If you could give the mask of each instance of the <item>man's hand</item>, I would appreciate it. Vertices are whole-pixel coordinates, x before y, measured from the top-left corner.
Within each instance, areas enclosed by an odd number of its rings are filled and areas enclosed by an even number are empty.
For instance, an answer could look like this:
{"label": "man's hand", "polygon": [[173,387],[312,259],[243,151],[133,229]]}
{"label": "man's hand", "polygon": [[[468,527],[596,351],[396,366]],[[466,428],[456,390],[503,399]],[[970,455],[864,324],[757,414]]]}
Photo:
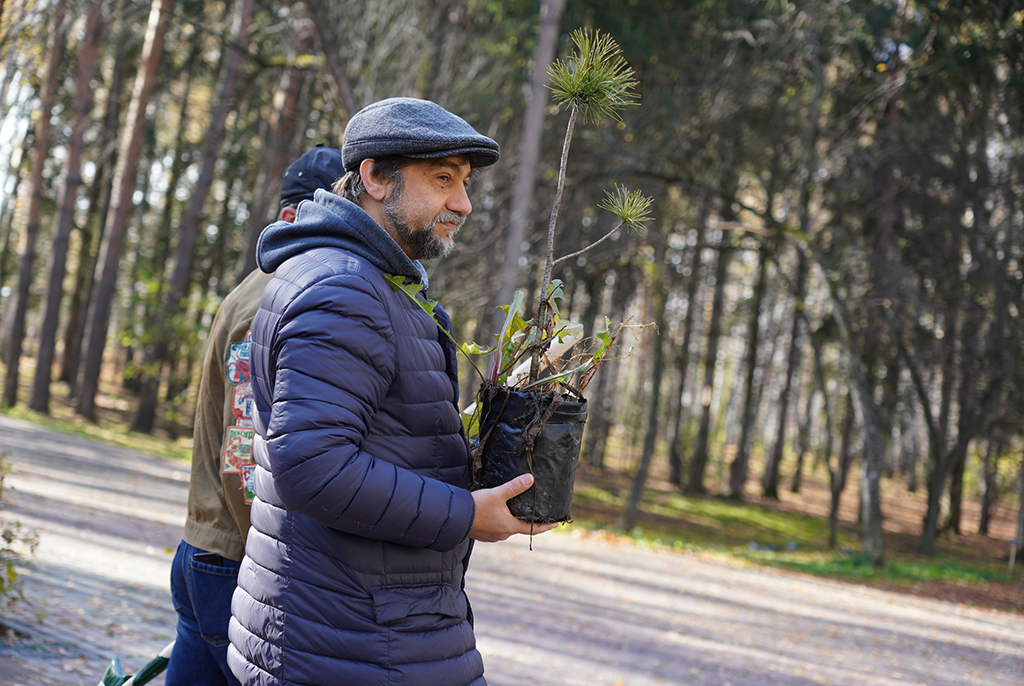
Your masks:
{"label": "man's hand", "polygon": [[535,480],[531,474],[526,474],[495,488],[477,490],[472,493],[476,507],[476,515],[470,534],[470,538],[486,542],[495,542],[504,540],[515,534],[540,534],[555,528],[557,524],[531,524],[514,517],[510,512],[506,503],[510,499],[528,490]]}

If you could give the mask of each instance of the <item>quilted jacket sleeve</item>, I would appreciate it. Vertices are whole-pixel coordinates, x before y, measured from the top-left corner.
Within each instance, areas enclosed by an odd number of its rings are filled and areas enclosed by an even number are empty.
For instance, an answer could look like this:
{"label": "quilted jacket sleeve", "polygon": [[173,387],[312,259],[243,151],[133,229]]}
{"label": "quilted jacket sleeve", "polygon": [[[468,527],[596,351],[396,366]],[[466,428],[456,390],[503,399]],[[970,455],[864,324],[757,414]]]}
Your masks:
{"label": "quilted jacket sleeve", "polygon": [[331,527],[365,537],[436,550],[451,550],[469,535],[475,510],[469,491],[418,474],[361,450],[375,413],[389,389],[396,365],[396,346],[390,318],[373,286],[359,275],[334,276],[301,292],[282,312],[274,344],[273,395],[266,439],[275,489],[285,507]]}

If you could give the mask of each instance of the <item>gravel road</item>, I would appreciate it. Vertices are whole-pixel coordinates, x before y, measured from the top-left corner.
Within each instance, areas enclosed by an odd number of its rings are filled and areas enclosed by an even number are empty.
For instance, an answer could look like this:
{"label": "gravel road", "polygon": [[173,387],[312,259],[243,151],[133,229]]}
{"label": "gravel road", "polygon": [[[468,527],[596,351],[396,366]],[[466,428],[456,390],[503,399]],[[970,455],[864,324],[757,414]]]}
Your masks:
{"label": "gravel road", "polygon": [[[685,554],[650,550],[606,537],[575,531],[570,527],[534,539],[532,553],[526,539],[478,546],[469,571],[468,588],[477,618],[477,634],[491,686],[648,686],[660,683],[705,686],[801,686],[815,684],[888,686],[1024,685],[1024,617],[772,571],[735,567]],[[39,531],[40,544],[32,565],[23,570],[25,600],[0,614],[0,621],[17,630],[0,642],[0,686],[93,686],[112,656],[118,655],[128,672],[138,668],[173,638],[174,618],[168,587],[169,566],[184,521],[188,466],[52,431],[24,422],[0,416],[1,446],[14,470],[7,478],[2,516]]]}

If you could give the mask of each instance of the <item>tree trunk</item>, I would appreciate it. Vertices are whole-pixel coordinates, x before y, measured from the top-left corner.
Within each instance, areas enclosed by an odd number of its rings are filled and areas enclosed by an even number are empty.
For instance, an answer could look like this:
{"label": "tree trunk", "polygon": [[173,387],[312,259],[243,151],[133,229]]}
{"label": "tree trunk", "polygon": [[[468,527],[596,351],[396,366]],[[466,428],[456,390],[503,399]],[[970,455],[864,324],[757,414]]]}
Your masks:
{"label": "tree trunk", "polygon": [[[772,453],[767,461],[762,479],[762,486],[765,497],[778,499],[779,469],[784,453],[791,388],[794,376],[799,369],[801,356],[800,329],[803,312],[808,266],[807,259],[803,251],[798,249],[798,258],[794,297],[795,304],[794,319],[792,323],[786,375],[781,396],[776,435]],[[810,216],[810,190],[813,185],[823,86],[823,79],[820,56],[816,45],[816,49],[809,63],[814,76],[811,101],[808,113],[808,124],[802,140],[802,156],[800,168],[800,193],[798,202],[800,227],[804,235],[812,235]]]}
{"label": "tree trunk", "polygon": [[[547,85],[547,70],[555,57],[565,0],[543,0],[540,19],[540,27],[531,84],[531,96],[524,113],[520,146],[516,166],[517,174],[509,210],[509,220],[498,278],[498,288],[493,300],[494,308],[510,303],[519,283],[521,270],[519,262],[524,253],[523,244],[527,234],[526,228],[530,218],[534,186],[543,131],[543,123],[549,96]],[[491,326],[492,332],[499,332],[503,318],[499,308],[493,315]]]}
{"label": "tree trunk", "polygon": [[188,294],[201,213],[211,186],[228,113],[235,107],[235,89],[254,12],[255,0],[237,0],[231,35],[226,47],[227,54],[218,90],[218,99],[211,113],[211,123],[202,146],[202,164],[198,178],[190,194],[190,200],[181,224],[174,267],[160,316],[163,326],[158,327],[159,337],[155,346],[154,363],[144,387],[147,397],[140,397],[139,409],[132,425],[132,430],[151,434],[155,422],[158,387],[162,368],[169,360],[172,330],[166,324],[172,324],[185,308],[184,301]]}
{"label": "tree trunk", "polygon": [[[0,247],[0,287],[5,286],[9,277],[11,242],[16,236],[13,226],[13,221],[17,204],[19,189],[25,174],[23,169],[28,166],[29,158],[27,143],[27,137],[20,151],[21,155],[18,164],[11,193],[4,196],[3,204],[0,208],[0,221],[4,228],[3,241]],[[6,365],[6,351],[0,351],[0,355]]]}
{"label": "tree trunk", "polygon": [[756,418],[755,391],[754,386],[757,369],[757,353],[760,342],[760,323],[762,307],[767,285],[768,258],[770,251],[768,240],[764,239],[759,250],[758,271],[748,323],[748,334],[744,359],[745,371],[744,394],[741,418],[741,431],[736,454],[729,466],[728,497],[742,501],[744,486],[747,480],[749,457],[749,444]]}
{"label": "tree trunk", "polygon": [[35,142],[30,180],[30,194],[15,296],[15,310],[7,335],[8,350],[5,357],[8,367],[6,371],[2,404],[13,407],[17,403],[19,371],[33,272],[43,198],[44,166],[50,154],[51,115],[55,100],[59,77],[59,68],[65,51],[64,28],[64,18],[68,0],[57,0],[52,17],[52,24],[47,45],[47,62],[41,85],[39,117],[35,125]]}
{"label": "tree trunk", "polygon": [[71,132],[67,145],[67,157],[65,167],[65,183],[60,201],[57,223],[53,238],[51,262],[43,320],[40,332],[35,374],[28,407],[38,412],[49,414],[50,384],[61,303],[64,295],[64,283],[67,253],[71,232],[74,226],[74,214],[78,190],[81,184],[81,159],[85,143],[84,134],[89,121],[93,103],[93,92],[90,84],[95,68],[97,54],[104,28],[102,15],[103,3],[97,1],[90,7],[86,20],[84,40],[79,51],[74,100],[72,106]]}
{"label": "tree trunk", "polygon": [[812,389],[808,394],[805,404],[805,410],[803,418],[799,423],[796,453],[796,463],[791,484],[791,492],[795,494],[800,493],[806,454],[810,451],[810,431],[813,418],[814,400],[814,393]]}
{"label": "tree trunk", "polygon": [[783,458],[788,426],[788,417],[793,381],[800,366],[801,354],[800,332],[803,321],[803,302],[806,294],[807,262],[804,253],[799,251],[794,296],[795,304],[790,333],[790,347],[787,359],[787,366],[779,399],[778,420],[776,434],[772,452],[766,464],[762,479],[763,497],[778,499],[778,489],[781,462]]}
{"label": "tree trunk", "polygon": [[[344,71],[339,64],[336,46],[337,42],[331,33],[330,28],[331,24],[323,10],[322,0],[307,0],[305,4],[307,14],[313,26],[318,47],[325,60],[326,72],[335,91],[336,98],[343,108],[343,112],[334,111],[333,115],[342,119],[341,126],[358,111],[359,107],[351,85]],[[302,78],[306,77],[303,72]]]}
{"label": "tree trunk", "polygon": [[879,485],[884,457],[884,450],[876,422],[873,401],[864,371],[864,360],[855,334],[850,327],[850,318],[845,301],[841,299],[836,291],[836,284],[826,278],[833,306],[833,315],[848,354],[850,371],[849,381],[854,413],[864,435],[864,454],[861,477],[862,519],[862,539],[863,551],[874,566],[881,567],[884,563],[884,541],[882,533],[882,517]]}
{"label": "tree trunk", "polygon": [[683,433],[685,429],[683,397],[686,391],[686,383],[690,359],[690,348],[692,339],[694,319],[698,310],[697,298],[705,241],[705,227],[711,208],[711,203],[706,194],[700,201],[696,224],[697,235],[690,259],[690,271],[686,287],[686,297],[687,307],[682,326],[683,338],[675,360],[675,365],[678,371],[677,386],[674,391],[675,408],[669,440],[669,482],[676,486],[682,486],[683,480],[684,457],[680,448]]}
{"label": "tree trunk", "polygon": [[651,279],[652,294],[654,301],[654,314],[657,328],[651,332],[652,337],[653,357],[651,368],[651,394],[648,412],[644,444],[638,469],[634,477],[626,508],[620,522],[620,528],[626,532],[633,528],[655,450],[659,424],[661,383],[664,375],[665,342],[657,332],[668,331],[668,324],[665,318],[667,299],[667,291],[662,273],[665,268],[665,254],[666,236],[660,236],[655,252],[653,275]]}
{"label": "tree trunk", "polygon": [[949,501],[949,510],[946,528],[954,534],[958,535],[962,533],[961,526],[964,480],[967,454],[966,452],[958,458],[951,471],[948,489]]}
{"label": "tree trunk", "polygon": [[[271,211],[271,207],[277,207],[281,188],[281,180],[293,154],[291,145],[296,127],[298,107],[308,73],[307,69],[294,66],[286,70],[274,99],[275,108],[271,125],[271,133],[266,144],[263,166],[257,181],[257,187],[263,190],[255,196],[251,225],[248,234],[248,241],[235,284],[239,283],[256,268],[256,247],[259,235],[266,226],[277,218],[277,213]],[[310,49],[308,38],[302,37],[295,48],[301,55]]]}
{"label": "tree trunk", "polygon": [[228,264],[233,261],[229,255],[229,245],[231,237],[231,228],[234,224],[234,192],[239,176],[239,163],[229,163],[230,175],[225,181],[226,192],[220,209],[220,213],[216,224],[219,228],[217,239],[211,258],[212,269],[210,277],[216,279],[216,285],[213,290],[215,295],[224,296],[230,291],[228,278],[229,270],[234,271],[235,264]]}
{"label": "tree trunk", "polygon": [[97,260],[96,284],[83,363],[77,388],[79,396],[75,412],[89,419],[96,418],[96,397],[120,260],[132,205],[132,197],[143,137],[147,128],[146,109],[154,87],[163,52],[164,38],[174,0],[153,0],[144,45],[126,121],[123,130],[111,201],[111,208]]}
{"label": "tree trunk", "polygon": [[94,176],[88,193],[89,205],[85,226],[79,229],[80,241],[74,289],[71,294],[68,319],[64,332],[64,342],[59,379],[69,384],[70,396],[75,394],[85,332],[85,316],[93,289],[97,258],[93,251],[94,240],[97,245],[102,239],[109,212],[113,191],[113,170],[117,163],[117,145],[121,97],[126,79],[128,28],[123,18],[116,17],[118,26],[113,73],[107,94],[102,130],[96,143],[98,151]]}
{"label": "tree trunk", "polygon": [[[590,415],[587,420],[583,442],[582,454],[590,465],[599,468],[603,467],[606,443],[612,424],[611,419],[614,403],[614,391],[620,364],[619,360],[612,359],[602,365],[597,373],[595,390],[591,393],[591,399],[596,399],[589,407]],[[612,293],[610,318],[613,322],[622,320],[631,295],[636,291],[636,280],[632,267],[628,265],[618,271]]]}
{"label": "tree trunk", "polygon": [[[167,287],[167,268],[171,255],[172,234],[176,232],[173,227],[174,201],[181,178],[186,169],[187,149],[186,134],[191,122],[189,110],[196,61],[202,48],[201,35],[197,31],[193,36],[181,100],[172,161],[159,224],[154,232],[154,245],[151,258],[147,260],[141,250],[136,257],[131,280],[138,281],[137,275],[149,270],[156,283],[155,288],[145,299],[141,318],[145,326],[153,326],[154,319],[162,320],[154,328],[160,331],[164,317],[164,299]],[[136,417],[155,417],[158,408],[159,368],[153,369],[157,364],[154,359],[153,344],[142,346],[138,352],[143,359],[141,369],[125,381],[125,388],[134,391],[138,398]],[[137,351],[129,348],[126,356],[131,359]]]}
{"label": "tree trunk", "polygon": [[830,485],[829,536],[829,549],[835,549],[837,542],[838,514],[842,493],[846,485],[849,469],[853,461],[852,431],[854,422],[854,411],[852,403],[852,396],[847,395],[846,409],[841,430],[841,438],[839,460],[837,465],[833,467],[830,459],[827,463],[829,467]]}
{"label": "tree trunk", "polygon": [[1011,542],[1009,573],[1012,576],[1014,564],[1021,550],[1024,549],[1024,459],[1022,459],[1018,477],[1018,513],[1015,539]]}
{"label": "tree trunk", "polygon": [[[934,540],[938,532],[942,495],[945,490],[946,482],[958,463],[966,459],[969,444],[984,428],[985,424],[992,421],[995,409],[1001,402],[1000,390],[1004,381],[1004,371],[998,355],[992,355],[989,362],[994,369],[1002,370],[991,377],[980,401],[976,400],[976,384],[962,380],[958,395],[958,421],[957,442],[940,460],[934,472],[929,478],[928,491],[928,505],[918,551],[926,555],[933,553]],[[975,359],[980,331],[979,321],[982,316],[978,306],[971,304],[961,328],[962,341],[961,346],[963,359]]]}
{"label": "tree trunk", "polygon": [[689,493],[702,494],[706,492],[704,480],[707,463],[712,413],[711,406],[720,337],[721,320],[724,307],[724,296],[730,259],[732,254],[731,237],[726,234],[718,250],[719,254],[715,274],[715,289],[713,297],[712,311],[708,329],[708,346],[705,361],[703,386],[701,392],[702,413],[697,440],[689,467],[688,479],[685,490]]}
{"label": "tree trunk", "polygon": [[[833,416],[826,378],[823,355],[823,342],[819,330],[810,334],[809,338],[813,351],[813,357],[815,382],[822,397],[822,407],[821,412],[824,418],[825,447],[821,454],[821,460],[831,469],[831,465],[834,435],[833,424]],[[816,455],[815,466],[819,461]]]}
{"label": "tree trunk", "polygon": [[995,441],[989,440],[984,459],[982,485],[983,489],[978,533],[985,536],[989,536],[992,515],[997,499],[997,481],[998,467],[1003,446],[1001,441],[997,446]]}
{"label": "tree trunk", "polygon": [[684,415],[683,396],[686,391],[686,382],[690,360],[690,349],[692,337],[694,317],[697,310],[697,290],[699,286],[705,235],[704,229],[710,207],[709,202],[705,199],[698,217],[698,235],[690,260],[691,273],[688,278],[686,290],[687,308],[683,323],[683,338],[675,361],[678,372],[678,385],[674,391],[675,407],[675,414],[672,421],[669,450],[669,482],[676,486],[681,486],[684,460],[680,447],[685,426],[683,419]]}

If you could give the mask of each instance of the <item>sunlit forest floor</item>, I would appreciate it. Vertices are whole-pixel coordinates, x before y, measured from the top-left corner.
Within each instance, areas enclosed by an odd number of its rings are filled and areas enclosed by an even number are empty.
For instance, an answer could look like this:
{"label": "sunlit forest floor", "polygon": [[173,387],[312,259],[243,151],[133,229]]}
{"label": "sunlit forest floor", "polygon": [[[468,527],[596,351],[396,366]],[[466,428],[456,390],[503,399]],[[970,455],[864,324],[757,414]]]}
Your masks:
{"label": "sunlit forest floor", "polygon": [[[744,503],[714,495],[723,465],[720,461],[709,464],[707,485],[712,496],[686,496],[668,481],[664,450],[656,454],[635,528],[625,533],[616,526],[625,508],[639,452],[619,437],[612,438],[603,470],[580,463],[572,508],[573,526],[592,531],[594,535],[632,538],[637,543],[713,558],[739,565],[764,565],[986,608],[1024,614],[1024,560],[1018,560],[1012,579],[1008,574],[1008,543],[1014,536],[1016,503],[1003,502],[996,508],[988,537],[977,534],[981,506],[966,487],[961,536],[945,531],[936,542],[936,553],[928,558],[915,553],[925,511],[926,490],[922,482],[916,492],[909,492],[900,476],[882,480],[887,565],[883,570],[876,569],[861,556],[857,522],[858,474],[854,465],[842,498],[836,549],[828,549],[829,478],[825,466],[807,463],[800,493],[790,492],[791,460],[783,463],[779,501],[760,497],[759,478],[761,465],[754,458]],[[188,404],[163,411],[154,437],[129,432],[132,405],[112,374],[105,374],[98,399],[99,415],[96,424],[75,416],[64,384],[54,383],[50,418],[25,410],[22,404],[3,413],[161,456],[188,459],[191,449]],[[31,361],[23,360],[22,379],[31,379]],[[23,387],[20,398],[27,398],[30,389]]]}
{"label": "sunlit forest floor", "polygon": [[[1008,574],[1009,542],[1014,536],[1016,510],[998,506],[990,526],[990,537],[977,534],[981,506],[966,491],[960,536],[945,530],[937,541],[935,554],[926,558],[916,552],[926,505],[926,491],[923,483],[916,492],[909,492],[899,477],[882,480],[884,524],[887,565],[879,571],[861,556],[857,520],[859,474],[854,466],[842,497],[836,549],[828,549],[828,513],[830,500],[827,469],[807,464],[800,493],[791,493],[788,477],[780,485],[780,501],[761,497],[758,480],[760,465],[754,463],[743,503],[715,495],[685,496],[667,480],[667,465],[656,456],[640,508],[637,527],[625,534],[616,527],[627,502],[637,457],[632,449],[614,443],[603,470],[580,464],[573,503],[574,524],[599,531],[601,535],[628,535],[639,543],[719,558],[739,565],[760,564],[987,608],[1024,613],[1024,561],[1018,559],[1012,579]],[[717,475],[710,469],[709,490],[714,493]],[[791,476],[794,464],[784,462],[782,473]]]}

